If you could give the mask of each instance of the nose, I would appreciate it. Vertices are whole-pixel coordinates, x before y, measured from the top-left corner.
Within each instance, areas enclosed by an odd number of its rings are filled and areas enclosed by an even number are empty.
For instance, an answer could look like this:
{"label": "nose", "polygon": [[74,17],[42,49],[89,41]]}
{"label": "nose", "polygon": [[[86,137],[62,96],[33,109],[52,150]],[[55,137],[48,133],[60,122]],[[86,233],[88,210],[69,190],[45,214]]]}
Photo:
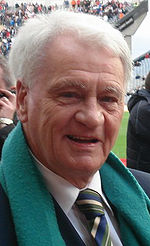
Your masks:
{"label": "nose", "polygon": [[86,103],[84,103],[76,113],[75,116],[76,121],[77,121],[83,125],[84,125],[89,128],[94,128],[98,126],[103,123],[104,123],[104,116],[101,106],[97,104],[97,100],[90,100],[90,102]]}

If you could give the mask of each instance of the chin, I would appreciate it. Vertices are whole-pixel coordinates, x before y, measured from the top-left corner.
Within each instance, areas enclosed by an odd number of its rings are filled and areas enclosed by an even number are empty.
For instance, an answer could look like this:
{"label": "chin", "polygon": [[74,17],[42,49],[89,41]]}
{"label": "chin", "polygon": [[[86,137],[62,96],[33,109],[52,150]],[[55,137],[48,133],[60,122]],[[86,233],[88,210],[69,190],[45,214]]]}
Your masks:
{"label": "chin", "polygon": [[80,172],[84,172],[85,174],[85,172],[90,175],[93,175],[98,169],[99,171],[100,165],[99,163],[95,164],[93,164],[93,162],[88,163],[90,162],[83,162],[85,163],[81,163],[78,167],[78,169]]}

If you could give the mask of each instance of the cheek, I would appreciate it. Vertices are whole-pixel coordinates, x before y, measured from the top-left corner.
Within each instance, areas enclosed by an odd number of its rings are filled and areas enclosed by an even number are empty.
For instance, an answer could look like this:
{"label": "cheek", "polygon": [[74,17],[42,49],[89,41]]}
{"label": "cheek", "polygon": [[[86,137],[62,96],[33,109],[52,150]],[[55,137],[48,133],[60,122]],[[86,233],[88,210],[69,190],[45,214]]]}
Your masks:
{"label": "cheek", "polygon": [[48,119],[52,114],[52,108],[50,104],[51,103],[46,103],[46,101],[43,97],[35,100],[35,98],[30,98],[28,112],[30,116],[30,117],[33,121],[34,119],[39,123],[44,121],[48,121],[45,119]]}
{"label": "cheek", "polygon": [[[29,130],[31,135],[32,134],[32,137],[37,139],[37,137],[39,142],[40,140],[38,139],[43,137],[42,136],[46,130],[46,127],[44,132],[44,121],[46,121],[45,118],[49,116],[48,115],[44,115],[43,112],[42,107],[42,103],[39,102],[39,100],[35,101],[32,98],[29,103],[28,112],[28,120],[27,124],[28,128],[28,132]],[[31,133],[33,132],[33,134]]]}
{"label": "cheek", "polygon": [[63,128],[63,125],[65,128],[65,125],[69,122],[72,117],[74,109],[71,107],[63,106],[55,102],[48,100],[44,100],[42,103],[41,109],[41,113],[42,117],[45,122],[45,124],[48,124],[48,121],[52,126],[52,123],[55,127],[56,128]]}

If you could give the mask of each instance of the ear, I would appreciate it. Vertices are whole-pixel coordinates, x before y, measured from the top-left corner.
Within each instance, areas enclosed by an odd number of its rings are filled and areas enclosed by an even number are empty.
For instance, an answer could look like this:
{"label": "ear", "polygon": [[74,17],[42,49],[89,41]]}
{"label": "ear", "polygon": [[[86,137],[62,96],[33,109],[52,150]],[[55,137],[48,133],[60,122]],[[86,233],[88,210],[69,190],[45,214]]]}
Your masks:
{"label": "ear", "polygon": [[20,81],[17,81],[16,88],[17,93],[16,98],[16,105],[17,113],[19,120],[23,123],[27,122],[28,120],[27,107],[28,109],[27,104],[27,99],[28,91],[28,87],[23,85],[24,84]]}

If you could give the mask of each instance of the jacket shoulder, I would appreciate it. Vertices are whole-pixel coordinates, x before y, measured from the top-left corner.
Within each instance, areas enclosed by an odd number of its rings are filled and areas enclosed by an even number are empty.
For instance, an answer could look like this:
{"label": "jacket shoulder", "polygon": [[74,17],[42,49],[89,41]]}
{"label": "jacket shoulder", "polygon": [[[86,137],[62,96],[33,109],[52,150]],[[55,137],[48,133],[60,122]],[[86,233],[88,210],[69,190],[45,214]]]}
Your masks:
{"label": "jacket shoulder", "polygon": [[148,197],[150,198],[150,188],[149,190],[150,184],[150,173],[145,172],[134,169],[130,169],[132,168],[129,169],[131,173],[132,173],[139,183],[144,190]]}

